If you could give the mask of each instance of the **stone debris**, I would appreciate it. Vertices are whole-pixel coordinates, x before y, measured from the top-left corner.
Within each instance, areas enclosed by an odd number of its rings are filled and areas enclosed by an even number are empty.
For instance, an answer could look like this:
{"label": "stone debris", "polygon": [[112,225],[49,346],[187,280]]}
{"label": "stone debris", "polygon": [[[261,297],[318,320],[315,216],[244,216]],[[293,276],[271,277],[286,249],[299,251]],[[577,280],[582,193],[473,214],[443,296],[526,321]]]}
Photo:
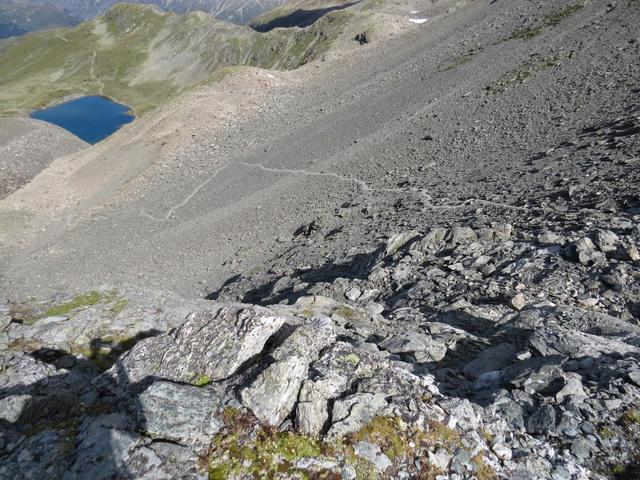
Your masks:
{"label": "stone debris", "polygon": [[[640,240],[638,228],[586,228],[561,238],[544,232],[528,234],[515,244],[512,226],[502,226],[496,233],[460,227],[394,235],[369,269],[377,274],[322,284],[314,296],[301,296],[269,307],[210,301],[186,302],[154,291],[128,302],[114,317],[123,321],[100,322],[105,311],[113,308],[116,296],[100,289],[98,301],[59,313],[70,301],[61,297],[34,307],[7,305],[3,327],[11,342],[0,358],[0,402],[6,427],[3,436],[3,476],[20,471],[74,478],[87,473],[147,475],[150,470],[194,478],[207,472],[198,460],[227,428],[224,417],[229,409],[247,412],[259,424],[325,442],[354,438],[352,458],[344,452],[295,460],[298,471],[334,471],[348,479],[359,462],[391,478],[413,478],[429,465],[456,478],[471,478],[480,468],[511,479],[530,471],[530,478],[597,478],[603,464],[631,461],[640,397],[640,328],[637,324],[640,270],[636,263],[611,254]],[[118,335],[125,323],[133,340],[120,357],[86,355],[76,348],[79,336],[66,325],[89,325],[101,338]],[[382,419],[393,419],[399,432],[412,432],[405,445],[373,429]],[[165,309],[137,321],[156,332],[146,339],[134,319],[151,302],[164,300]],[[568,245],[552,255],[539,253],[542,245]],[[402,289],[393,282],[401,265],[404,270]],[[112,366],[101,375],[99,360],[112,359]],[[34,435],[28,431],[43,422],[50,426]],[[488,274],[481,269],[492,262],[496,267]],[[73,454],[63,451],[73,437]]]}

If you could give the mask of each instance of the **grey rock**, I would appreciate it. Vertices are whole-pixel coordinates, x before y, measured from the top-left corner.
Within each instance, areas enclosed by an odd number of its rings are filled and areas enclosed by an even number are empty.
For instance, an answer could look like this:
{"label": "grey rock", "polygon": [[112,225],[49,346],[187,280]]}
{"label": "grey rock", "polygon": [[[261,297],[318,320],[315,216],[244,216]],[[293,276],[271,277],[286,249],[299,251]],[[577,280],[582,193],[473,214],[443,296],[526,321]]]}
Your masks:
{"label": "grey rock", "polygon": [[310,363],[316,359],[320,351],[335,341],[335,336],[330,320],[326,318],[314,320],[308,324],[300,326],[271,355],[276,362],[270,365],[249,387],[242,390],[241,395],[243,403],[262,421],[268,424],[277,426],[291,413],[296,403],[302,382],[306,378]]}
{"label": "grey rock", "polygon": [[511,297],[510,304],[514,309],[518,310],[522,310],[527,304],[527,300],[524,294],[523,293],[519,293],[512,298]]}
{"label": "grey rock", "polygon": [[466,227],[455,227],[450,230],[447,236],[447,241],[450,243],[455,245],[478,240],[478,237],[476,233],[472,228]]}
{"label": "grey rock", "polygon": [[590,457],[592,452],[596,447],[589,441],[584,438],[577,438],[572,442],[571,447],[571,453],[575,456],[580,460],[584,460]]}
{"label": "grey rock", "polygon": [[595,246],[592,240],[588,237],[584,237],[577,241],[574,246],[577,257],[580,263],[586,264],[592,262],[601,262],[605,260],[605,256],[604,253],[597,251]]}
{"label": "grey rock", "polygon": [[393,236],[388,240],[387,245],[385,251],[385,256],[392,255],[398,251],[420,235],[418,231],[409,231],[400,233]]}
{"label": "grey rock", "polygon": [[563,240],[561,236],[555,233],[551,232],[542,232],[537,238],[538,242],[543,245],[561,244]]}
{"label": "grey rock", "polygon": [[382,472],[386,471],[392,464],[388,457],[381,452],[380,446],[366,442],[357,442],[354,446],[354,454],[363,458],[370,462],[375,467],[377,471]]}
{"label": "grey rock", "polygon": [[554,430],[556,425],[556,414],[552,405],[546,405],[541,407],[532,415],[526,420],[526,431],[533,434],[542,434]]}
{"label": "grey rock", "polygon": [[561,403],[564,399],[568,397],[579,398],[586,398],[587,396],[583,388],[582,383],[580,376],[575,374],[571,375],[567,374],[565,377],[566,384],[561,390],[557,392],[555,396],[557,402]]}
{"label": "grey rock", "polygon": [[620,243],[620,238],[613,232],[609,230],[599,230],[595,235],[595,243],[599,249],[603,252],[611,252],[617,250],[618,246]]}
{"label": "grey rock", "polygon": [[475,359],[467,364],[464,368],[465,373],[474,377],[479,377],[484,374],[493,371],[499,370],[513,362],[516,354],[516,349],[513,345],[505,343],[501,343],[485,350]]}
{"label": "grey rock", "polygon": [[327,434],[327,438],[332,439],[340,438],[349,433],[357,432],[366,425],[371,422],[378,412],[387,405],[384,395],[379,394],[363,393],[356,393],[345,398],[335,401],[332,414],[332,425]]}
{"label": "grey rock", "polygon": [[349,300],[354,301],[358,300],[362,295],[362,294],[361,290],[356,287],[350,287],[345,293],[345,295]]}
{"label": "grey rock", "polygon": [[241,394],[243,404],[253,411],[257,418],[270,425],[278,426],[290,414],[294,407],[302,381],[307,377],[308,363],[305,359],[298,357],[293,357],[286,362],[278,362],[270,366],[250,387],[243,390]]}
{"label": "grey rock", "polygon": [[428,452],[428,458],[430,463],[440,470],[447,471],[450,463],[453,456],[447,449],[443,448],[439,448],[434,452]]}
{"label": "grey rock", "polygon": [[418,362],[433,361],[439,361],[445,356],[447,349],[446,345],[435,340],[432,336],[415,332],[399,333],[391,336],[381,342],[380,346],[391,353],[398,354],[412,354]]}
{"label": "grey rock", "polygon": [[503,462],[511,460],[512,456],[512,450],[509,446],[504,443],[494,443],[491,448],[497,457]]}
{"label": "grey rock", "polygon": [[220,305],[198,313],[190,314],[182,326],[169,334],[143,340],[121,358],[105,375],[113,379],[120,385],[132,385],[150,377],[186,382],[192,382],[200,375],[205,375],[212,380],[220,380],[231,376],[246,362],[261,352],[266,342],[285,322],[285,318],[264,307],[237,304],[235,305]]}
{"label": "grey rock", "polygon": [[639,369],[629,372],[628,375],[629,379],[637,386],[640,386],[640,369]]}
{"label": "grey rock", "polygon": [[65,466],[66,443],[67,439],[63,433],[50,429],[45,429],[27,438],[12,452],[3,458],[0,464],[0,478],[21,480],[53,478],[62,478]]}
{"label": "grey rock", "polygon": [[213,436],[219,431],[223,424],[213,415],[220,405],[220,399],[211,391],[201,388],[161,381],[152,384],[138,397],[134,404],[138,409],[138,428],[148,436],[181,444],[201,448],[207,447]]}

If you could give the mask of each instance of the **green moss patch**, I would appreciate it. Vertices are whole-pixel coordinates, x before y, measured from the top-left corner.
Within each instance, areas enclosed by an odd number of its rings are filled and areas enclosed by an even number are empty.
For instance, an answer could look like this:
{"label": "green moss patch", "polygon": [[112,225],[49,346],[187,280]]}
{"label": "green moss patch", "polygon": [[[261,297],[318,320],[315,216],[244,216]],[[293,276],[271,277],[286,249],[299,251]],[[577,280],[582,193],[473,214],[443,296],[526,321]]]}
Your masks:
{"label": "green moss patch", "polygon": [[192,384],[196,386],[201,387],[208,385],[212,383],[212,379],[208,375],[202,374],[201,374],[197,376],[195,380],[193,380]]}
{"label": "green moss patch", "polygon": [[102,298],[100,292],[96,291],[89,291],[91,292],[74,297],[71,301],[54,306],[49,308],[44,311],[41,317],[46,317],[66,315],[72,311],[81,308],[94,305],[100,302],[101,298]]}
{"label": "green moss patch", "polygon": [[[229,408],[221,414],[225,426],[214,438],[209,458],[209,480],[221,480],[235,476],[243,478],[274,478],[280,474],[296,475],[300,478],[308,478],[308,472],[296,468],[296,461],[305,458],[328,458],[329,449],[325,443],[294,432],[279,432],[273,429],[259,425],[250,414]],[[316,478],[336,478],[331,471],[317,472]]]}
{"label": "green moss patch", "polygon": [[[213,480],[232,478],[251,478],[255,479],[287,477],[306,479],[340,479],[338,468],[308,471],[297,467],[301,459],[312,459],[336,465],[350,465],[355,469],[358,480],[372,480],[388,478],[388,474],[396,469],[409,469],[413,478],[433,479],[442,472],[428,462],[427,452],[439,448],[453,449],[464,448],[460,434],[439,422],[431,422],[424,431],[406,423],[399,417],[381,416],[375,418],[359,431],[348,435],[341,440],[329,442],[313,438],[291,431],[281,431],[261,425],[248,411],[228,407],[219,414],[225,426],[214,438],[208,456],[209,478]],[[387,472],[380,472],[367,460],[355,455],[354,445],[359,442],[366,442],[378,445],[393,464]],[[495,472],[486,464],[482,455],[476,455],[472,460],[476,477],[480,480],[495,480]]]}

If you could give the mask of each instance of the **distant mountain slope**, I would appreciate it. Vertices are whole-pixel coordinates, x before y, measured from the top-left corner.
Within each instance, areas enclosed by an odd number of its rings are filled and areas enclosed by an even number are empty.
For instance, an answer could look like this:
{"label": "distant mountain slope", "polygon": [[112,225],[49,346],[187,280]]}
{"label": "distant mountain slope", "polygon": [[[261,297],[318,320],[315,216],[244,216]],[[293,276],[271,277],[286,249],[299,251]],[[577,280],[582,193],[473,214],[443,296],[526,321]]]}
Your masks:
{"label": "distant mountain slope", "polygon": [[225,67],[243,66],[288,69],[300,66],[324,53],[340,35],[351,13],[343,11],[329,14],[307,29],[280,29],[263,34],[248,28],[221,21],[198,11],[184,16],[161,12],[157,7],[119,4],[102,16],[71,29],[62,29],[33,33],[19,38],[0,41],[0,114],[34,109],[66,96],[90,93],[107,95],[132,106],[137,113],[150,109],[196,83],[217,78],[224,74]]}
{"label": "distant mountain slope", "polygon": [[[244,24],[272,9],[283,5],[288,0],[127,0],[126,3],[155,5],[165,11],[183,14],[195,11],[202,11],[218,18],[238,24]],[[40,3],[52,5],[84,20],[90,19],[104,12],[122,0],[33,0]]]}
{"label": "distant mountain slope", "polygon": [[42,4],[29,1],[15,0],[3,0],[0,3],[0,38],[4,38],[14,36],[21,35],[30,31],[39,30],[56,27],[71,26],[76,24],[80,21],[68,13],[51,4]]}

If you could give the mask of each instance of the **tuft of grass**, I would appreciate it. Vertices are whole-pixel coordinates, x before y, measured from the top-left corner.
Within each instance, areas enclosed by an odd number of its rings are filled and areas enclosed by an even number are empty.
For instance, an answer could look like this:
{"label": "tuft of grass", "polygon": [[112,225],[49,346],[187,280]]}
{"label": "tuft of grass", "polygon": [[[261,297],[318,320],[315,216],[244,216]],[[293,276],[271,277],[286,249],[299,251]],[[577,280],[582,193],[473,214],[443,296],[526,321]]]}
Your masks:
{"label": "tuft of grass", "polygon": [[640,425],[640,409],[636,407],[631,407],[624,412],[621,418],[621,422],[626,425],[630,425],[632,424],[636,425]]}
{"label": "tuft of grass", "polygon": [[463,446],[462,445],[462,440],[460,435],[456,430],[452,429],[440,422],[434,421],[429,421],[429,430],[427,437],[428,442],[432,444],[437,444],[449,450]]}
{"label": "tuft of grass", "polygon": [[611,439],[615,437],[616,437],[616,432],[609,427],[605,426],[599,430],[599,434],[601,438],[606,439]]}
{"label": "tuft of grass", "polygon": [[356,319],[360,316],[357,310],[354,309],[345,305],[339,305],[334,311],[335,314],[347,320],[352,320]]}
{"label": "tuft of grass", "polygon": [[454,69],[471,61],[475,55],[481,51],[482,47],[473,48],[461,54],[456,57],[449,63],[443,67],[441,67],[439,71],[442,72]]}
{"label": "tuft of grass", "polygon": [[498,476],[494,469],[485,463],[483,456],[480,453],[471,458],[471,462],[473,465],[475,473],[476,480],[497,480]]}
{"label": "tuft of grass", "polygon": [[[342,440],[331,442],[323,441],[290,431],[280,431],[259,424],[255,417],[245,410],[226,408],[219,414],[225,426],[213,439],[211,448],[206,458],[209,465],[209,479],[216,480],[231,478],[289,478],[337,480],[341,478],[338,472],[332,470],[305,472],[296,466],[300,459],[309,458],[350,465],[355,469],[358,480],[376,480],[388,477],[377,472],[375,466],[365,459],[355,455],[353,445],[361,440],[378,445],[387,457],[397,465],[411,464],[416,478],[435,479],[440,472],[425,460],[424,451],[438,445],[461,446],[460,437],[456,432],[435,421],[426,432],[406,424],[400,417],[378,416],[359,431],[348,435]],[[474,459],[474,469],[479,480],[495,480],[495,472],[485,464],[482,455]]]}

